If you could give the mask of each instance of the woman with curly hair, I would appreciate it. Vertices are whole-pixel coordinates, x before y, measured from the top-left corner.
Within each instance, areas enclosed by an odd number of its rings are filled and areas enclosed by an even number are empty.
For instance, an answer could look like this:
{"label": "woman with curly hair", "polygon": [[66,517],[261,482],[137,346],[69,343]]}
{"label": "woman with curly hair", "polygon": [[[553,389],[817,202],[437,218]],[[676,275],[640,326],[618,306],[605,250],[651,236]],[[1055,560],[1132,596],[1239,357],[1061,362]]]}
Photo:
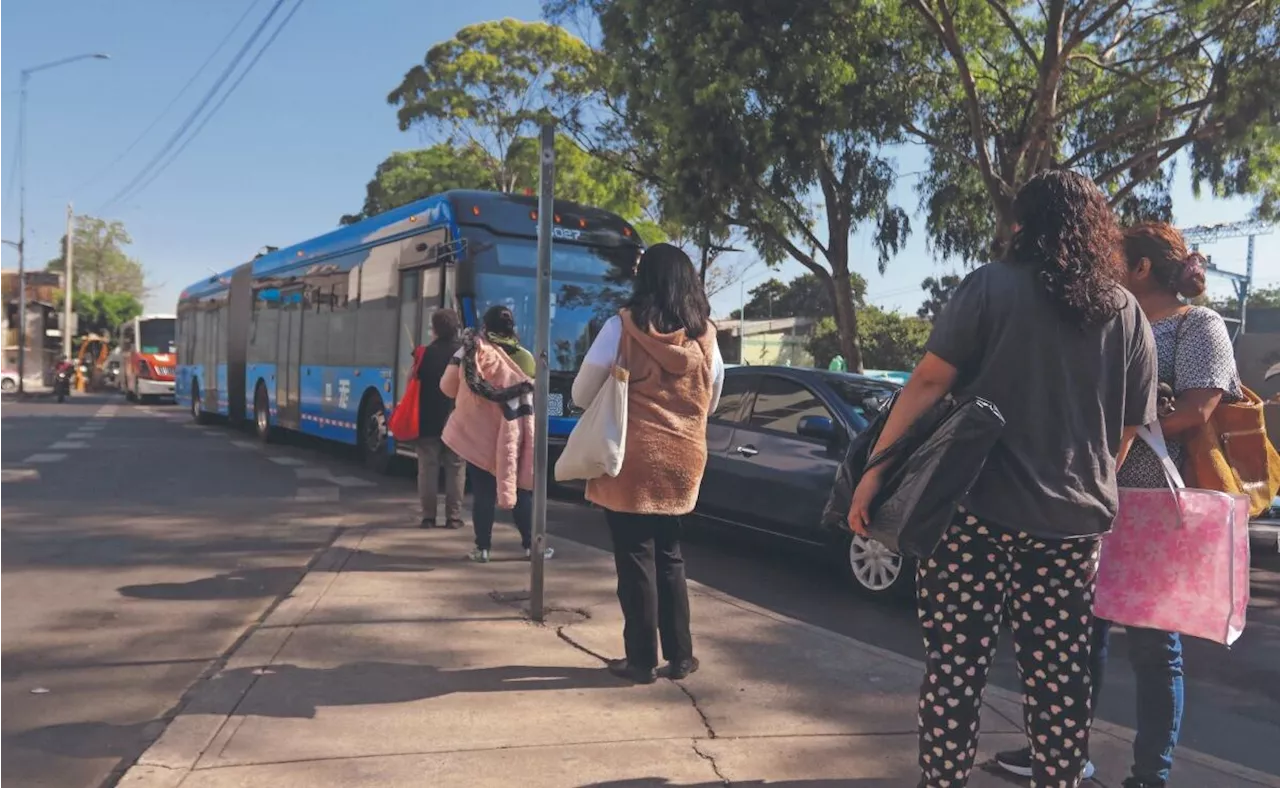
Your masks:
{"label": "woman with curly hair", "polygon": [[[1005,430],[939,546],[918,568],[918,609],[926,650],[926,672],[919,703],[919,760],[922,788],[965,785],[975,760],[981,699],[1004,615],[1008,615],[1023,686],[1024,718],[1032,743],[1032,786],[1074,786],[1082,779],[1090,715],[1091,608],[1100,536],[1109,529],[1117,511],[1116,471],[1140,427],[1156,417],[1156,359],[1150,329],[1134,298],[1119,286],[1121,235],[1103,194],[1089,179],[1069,171],[1050,171],[1031,178],[1014,199],[1015,233],[1008,260],[981,267],[964,280],[936,322],[924,355],[891,411],[875,451],[891,445],[930,407],[947,394],[982,396],[997,405],[1006,420]],[[882,477],[874,468],[864,475],[854,494],[848,525],[863,534]]]}

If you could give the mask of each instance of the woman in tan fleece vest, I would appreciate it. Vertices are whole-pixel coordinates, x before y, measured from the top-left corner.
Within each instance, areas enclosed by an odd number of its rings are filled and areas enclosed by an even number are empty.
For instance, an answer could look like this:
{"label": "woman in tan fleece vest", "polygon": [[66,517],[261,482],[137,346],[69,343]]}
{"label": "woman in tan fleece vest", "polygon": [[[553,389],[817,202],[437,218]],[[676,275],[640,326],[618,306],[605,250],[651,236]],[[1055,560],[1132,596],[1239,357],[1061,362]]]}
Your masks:
{"label": "woman in tan fleece vest", "polygon": [[641,684],[655,681],[659,643],[668,665],[665,674],[674,679],[684,678],[699,667],[693,655],[685,571],[680,550],[681,516],[693,511],[705,468],[707,417],[718,401],[724,370],[705,292],[686,253],[668,243],[649,248],[639,262],[633,295],[623,312],[608,321],[596,338],[573,385],[573,401],[585,405],[595,398],[616,362],[629,371],[628,419],[625,454],[620,474],[588,481],[586,499],[604,508],[613,541],[619,596],[625,619],[624,636],[626,659],[609,663],[614,674]]}

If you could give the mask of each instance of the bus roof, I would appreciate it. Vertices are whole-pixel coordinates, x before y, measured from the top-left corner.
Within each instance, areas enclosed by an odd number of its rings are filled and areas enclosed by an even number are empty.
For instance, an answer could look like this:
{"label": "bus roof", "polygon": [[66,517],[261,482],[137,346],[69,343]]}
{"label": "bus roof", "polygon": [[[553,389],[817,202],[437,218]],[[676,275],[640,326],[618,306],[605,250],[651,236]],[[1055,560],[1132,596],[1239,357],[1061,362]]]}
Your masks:
{"label": "bus roof", "polygon": [[[501,234],[535,237],[537,196],[468,190],[453,190],[419,200],[297,244],[276,250],[252,261],[254,278],[277,274],[315,260],[394,238],[411,235],[425,228],[445,224],[455,228],[460,225],[483,227]],[[641,243],[634,227],[613,213],[564,200],[555,200],[556,216],[573,223],[568,232],[583,228],[590,231],[582,240],[597,241],[602,235],[616,243]],[[194,283],[183,291],[180,300],[216,293],[227,289],[233,268]],[[562,241],[573,237],[560,236]]]}

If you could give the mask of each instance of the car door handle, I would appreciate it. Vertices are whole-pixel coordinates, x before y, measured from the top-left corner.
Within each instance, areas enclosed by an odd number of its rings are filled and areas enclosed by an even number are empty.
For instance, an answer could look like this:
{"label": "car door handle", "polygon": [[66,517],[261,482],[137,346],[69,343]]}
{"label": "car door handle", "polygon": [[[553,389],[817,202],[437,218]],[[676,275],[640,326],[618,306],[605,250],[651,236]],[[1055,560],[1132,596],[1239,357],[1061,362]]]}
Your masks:
{"label": "car door handle", "polygon": [[753,457],[759,454],[759,452],[755,447],[748,445],[736,447],[735,451],[741,455],[747,457]]}

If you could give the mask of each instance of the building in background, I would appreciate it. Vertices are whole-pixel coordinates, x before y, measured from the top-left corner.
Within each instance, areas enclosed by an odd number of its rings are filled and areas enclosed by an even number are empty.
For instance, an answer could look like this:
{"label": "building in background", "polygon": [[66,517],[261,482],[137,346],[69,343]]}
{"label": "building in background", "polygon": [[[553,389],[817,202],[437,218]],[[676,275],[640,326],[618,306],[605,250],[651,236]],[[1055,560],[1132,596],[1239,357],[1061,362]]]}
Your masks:
{"label": "building in background", "polygon": [[[61,283],[60,274],[44,271],[26,271],[27,304],[26,317],[26,357],[25,370],[27,382],[31,384],[49,384],[52,369],[61,351],[61,334],[56,302]],[[0,271],[0,290],[5,307],[3,315],[3,366],[6,371],[17,371],[19,339],[18,323],[19,315],[19,282],[17,270]]]}
{"label": "building in background", "polygon": [[803,367],[813,367],[814,359],[806,347],[816,321],[807,317],[787,317],[765,320],[712,319],[718,330],[718,340],[722,356],[727,363],[745,365],[773,365]]}

